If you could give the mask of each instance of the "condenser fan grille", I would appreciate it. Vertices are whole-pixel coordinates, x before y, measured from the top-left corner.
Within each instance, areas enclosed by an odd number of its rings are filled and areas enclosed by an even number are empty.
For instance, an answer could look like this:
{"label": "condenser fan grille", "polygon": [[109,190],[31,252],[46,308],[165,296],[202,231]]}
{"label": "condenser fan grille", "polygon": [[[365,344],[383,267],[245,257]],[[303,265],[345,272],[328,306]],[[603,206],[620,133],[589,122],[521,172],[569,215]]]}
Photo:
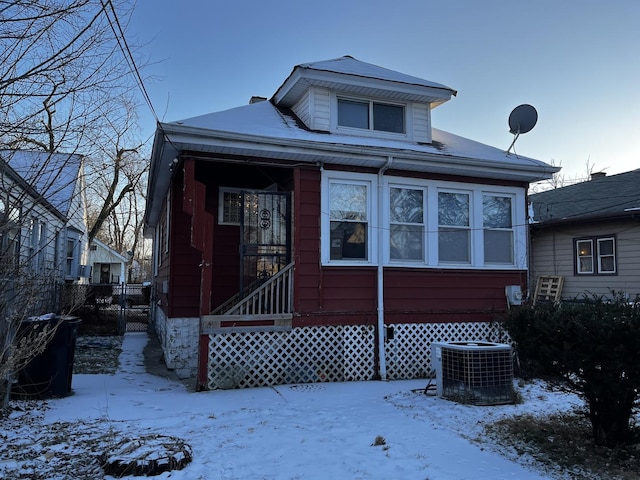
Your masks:
{"label": "condenser fan grille", "polygon": [[434,344],[435,354],[436,379],[438,394],[444,398],[476,405],[488,405],[512,403],[513,399],[513,363],[510,345],[503,344],[470,342],[450,342]]}

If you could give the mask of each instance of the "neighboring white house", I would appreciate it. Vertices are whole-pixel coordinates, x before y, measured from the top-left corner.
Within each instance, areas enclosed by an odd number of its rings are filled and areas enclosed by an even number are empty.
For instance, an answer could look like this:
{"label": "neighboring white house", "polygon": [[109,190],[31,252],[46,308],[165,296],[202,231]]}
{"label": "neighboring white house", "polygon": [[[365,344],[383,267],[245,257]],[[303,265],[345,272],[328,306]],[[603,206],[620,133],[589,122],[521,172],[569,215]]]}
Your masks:
{"label": "neighboring white house", "polygon": [[83,157],[75,154],[53,154],[41,152],[0,150],[0,255],[2,259],[3,275],[16,277],[16,271],[22,276],[39,279],[47,285],[52,285],[57,282],[74,283],[88,283],[88,271],[87,267],[88,251],[87,218],[85,188],[83,170]]}
{"label": "neighboring white house", "polygon": [[95,239],[90,243],[89,260],[89,264],[92,270],[90,283],[99,284],[105,284],[109,283],[118,284],[127,282],[126,273],[126,267],[128,259],[99,240]]}

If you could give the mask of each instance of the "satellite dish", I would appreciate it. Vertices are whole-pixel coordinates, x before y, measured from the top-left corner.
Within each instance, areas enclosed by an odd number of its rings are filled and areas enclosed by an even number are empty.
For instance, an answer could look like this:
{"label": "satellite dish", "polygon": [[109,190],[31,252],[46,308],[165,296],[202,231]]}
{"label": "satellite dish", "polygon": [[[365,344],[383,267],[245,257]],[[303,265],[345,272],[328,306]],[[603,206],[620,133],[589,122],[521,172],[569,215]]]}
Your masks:
{"label": "satellite dish", "polygon": [[511,113],[508,120],[510,131],[515,136],[513,141],[507,152],[508,153],[513,147],[520,134],[526,133],[532,130],[536,124],[538,117],[536,109],[532,106],[527,104],[523,104],[515,108]]}

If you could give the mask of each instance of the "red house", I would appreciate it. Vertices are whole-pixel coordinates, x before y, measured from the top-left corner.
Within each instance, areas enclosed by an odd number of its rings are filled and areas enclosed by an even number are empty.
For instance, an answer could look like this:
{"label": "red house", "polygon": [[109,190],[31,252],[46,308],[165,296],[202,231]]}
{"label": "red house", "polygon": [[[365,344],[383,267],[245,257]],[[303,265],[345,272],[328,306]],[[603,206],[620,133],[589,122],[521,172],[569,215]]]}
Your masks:
{"label": "red house", "polygon": [[457,91],[440,84],[385,69],[347,57],[296,66],[270,100],[254,97],[248,106],[158,125],[153,148],[146,215],[146,233],[154,239],[154,322],[169,367],[182,376],[196,375],[200,389],[230,388],[304,382],[423,378],[430,372],[429,348],[432,341],[498,340],[494,319],[507,308],[506,286],[526,288],[528,271],[526,191],[530,182],[549,178],[557,169],[539,161],[519,156],[432,128],[431,110],[449,100]]}

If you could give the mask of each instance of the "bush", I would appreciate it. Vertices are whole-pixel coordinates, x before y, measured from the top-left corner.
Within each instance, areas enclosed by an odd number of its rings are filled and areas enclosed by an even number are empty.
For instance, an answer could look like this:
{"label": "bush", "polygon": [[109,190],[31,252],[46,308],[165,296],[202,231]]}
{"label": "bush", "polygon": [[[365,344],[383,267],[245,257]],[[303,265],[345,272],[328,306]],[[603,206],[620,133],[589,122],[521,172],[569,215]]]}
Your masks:
{"label": "bush", "polygon": [[606,302],[600,297],[569,304],[546,304],[533,307],[526,306],[513,310],[505,323],[505,327],[516,344],[518,354],[524,368],[529,374],[559,376],[584,397],[587,405],[595,442],[599,445],[611,447],[632,442],[634,438],[631,421],[640,388],[640,302],[628,302],[621,298]]}

